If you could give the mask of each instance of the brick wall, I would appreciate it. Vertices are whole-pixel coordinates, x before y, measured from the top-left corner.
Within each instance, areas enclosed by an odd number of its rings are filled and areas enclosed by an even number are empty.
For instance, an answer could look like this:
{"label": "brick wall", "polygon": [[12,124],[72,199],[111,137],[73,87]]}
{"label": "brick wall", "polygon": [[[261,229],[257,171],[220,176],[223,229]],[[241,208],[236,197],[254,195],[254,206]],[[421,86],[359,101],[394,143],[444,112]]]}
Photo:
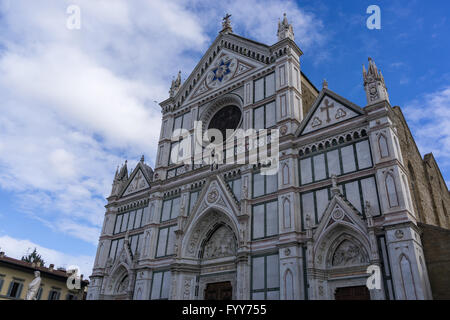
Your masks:
{"label": "brick wall", "polygon": [[438,166],[432,154],[427,154],[423,160],[418,149],[400,108],[397,106],[393,108],[393,119],[397,129],[397,133],[404,161],[405,169],[408,174],[412,199],[415,211],[418,215],[418,221],[427,224],[450,229],[450,199],[449,192]]}
{"label": "brick wall", "polygon": [[422,232],[422,241],[427,268],[432,291],[433,297],[435,300],[450,299],[450,230],[445,229],[420,223],[419,226]]}

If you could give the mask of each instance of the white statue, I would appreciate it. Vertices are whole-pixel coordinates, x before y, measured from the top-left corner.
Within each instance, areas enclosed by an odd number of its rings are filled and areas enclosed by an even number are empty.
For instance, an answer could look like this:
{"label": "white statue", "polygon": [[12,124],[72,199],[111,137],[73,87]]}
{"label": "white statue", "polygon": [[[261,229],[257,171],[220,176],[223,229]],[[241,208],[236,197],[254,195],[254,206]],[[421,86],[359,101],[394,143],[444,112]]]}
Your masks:
{"label": "white statue", "polygon": [[31,283],[29,284],[27,293],[26,298],[26,300],[36,300],[36,296],[38,291],[40,287],[41,282],[40,273],[39,271],[35,271],[34,273],[35,277]]}

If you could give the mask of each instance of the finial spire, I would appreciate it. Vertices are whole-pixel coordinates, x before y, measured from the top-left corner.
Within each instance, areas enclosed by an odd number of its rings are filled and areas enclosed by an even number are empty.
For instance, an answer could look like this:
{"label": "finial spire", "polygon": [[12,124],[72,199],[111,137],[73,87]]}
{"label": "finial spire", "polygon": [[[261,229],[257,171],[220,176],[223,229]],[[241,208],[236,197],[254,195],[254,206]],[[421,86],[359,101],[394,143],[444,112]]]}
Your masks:
{"label": "finial spire", "polygon": [[172,81],[171,87],[169,92],[171,97],[175,96],[175,95],[181,86],[181,71],[179,71],[176,79]]}
{"label": "finial spire", "polygon": [[230,17],[233,16],[227,13],[224,17],[223,20],[222,25],[222,29],[221,33],[232,33],[233,31],[231,25]]}
{"label": "finial spire", "polygon": [[278,30],[277,34],[278,38],[278,41],[280,41],[286,38],[290,38],[292,40],[296,39],[294,37],[293,27],[291,23],[290,25],[289,23],[285,12],[283,15],[283,20],[278,22]]}
{"label": "finial spire", "polygon": [[389,97],[387,91],[386,85],[382,73],[378,69],[375,63],[371,57],[368,58],[369,65],[367,71],[363,64],[363,75],[364,87],[366,92],[367,100],[368,105],[374,104],[383,101],[389,102]]}
{"label": "finial spire", "polygon": [[140,160],[143,164],[144,162],[144,156],[143,154]]}
{"label": "finial spire", "polygon": [[324,79],[322,84],[323,86],[323,88],[328,88],[328,83],[326,79]]}

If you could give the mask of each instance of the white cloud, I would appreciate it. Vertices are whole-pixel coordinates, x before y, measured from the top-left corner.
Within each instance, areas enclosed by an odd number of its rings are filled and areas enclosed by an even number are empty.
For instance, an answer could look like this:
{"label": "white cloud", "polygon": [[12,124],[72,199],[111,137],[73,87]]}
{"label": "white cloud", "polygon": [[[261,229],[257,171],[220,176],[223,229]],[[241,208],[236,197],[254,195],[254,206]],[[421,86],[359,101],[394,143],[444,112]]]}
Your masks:
{"label": "white cloud", "polygon": [[[432,152],[436,158],[442,171],[450,170],[450,86],[447,86],[433,93],[426,94],[406,105],[404,112],[414,136],[419,149],[424,154]],[[449,177],[447,177],[447,185],[450,185]]]}
{"label": "white cloud", "polygon": [[165,99],[171,75],[176,72],[175,64],[194,64],[189,59],[183,58],[181,49],[196,50],[204,45],[207,38],[197,20],[177,2],[151,1],[138,1],[131,4],[124,1],[101,1],[73,1],[81,7],[82,19],[82,30],[71,31],[66,28],[66,4],[52,1],[29,2],[5,1],[0,4],[0,11],[2,15],[0,45],[0,95],[2,99],[0,118],[0,188],[15,192],[15,200],[22,210],[56,232],[63,232],[94,244],[98,241],[99,228],[103,219],[105,199],[109,192],[115,167],[127,157],[138,158],[144,152],[151,163],[155,155],[161,115],[158,106],[152,101]]}
{"label": "white cloud", "polygon": [[[55,232],[62,232],[96,245],[104,213],[105,198],[109,193],[115,168],[127,158],[137,160],[143,152],[150,163],[154,163],[161,116],[159,108],[153,101],[167,99],[171,78],[181,68],[186,77],[221,28],[221,19],[226,12],[233,14],[232,21],[235,33],[270,44],[276,43],[277,21],[285,11],[293,25],[297,41],[302,49],[321,45],[324,39],[322,22],[312,14],[300,9],[294,1],[233,1],[225,2],[162,0],[137,0],[130,2],[124,0],[22,1],[0,1],[0,94],[2,98],[0,117],[0,188],[14,192],[14,200],[21,210]],[[66,9],[69,4],[79,5],[81,10],[81,30],[66,29]]]}
{"label": "white cloud", "polygon": [[91,273],[95,257],[83,255],[75,256],[44,247],[29,240],[23,239],[16,239],[6,235],[0,236],[0,250],[4,252],[8,256],[17,259],[21,259],[21,257],[31,252],[35,248],[42,257],[47,267],[51,264],[55,264],[55,268],[62,267],[66,268],[73,265],[79,266],[80,271],[86,279]]}
{"label": "white cloud", "polygon": [[296,42],[303,49],[313,50],[318,49],[324,44],[325,38],[324,26],[322,21],[312,13],[300,8],[295,1],[287,1],[267,0],[263,1],[253,0],[242,1],[238,0],[223,1],[217,2],[213,6],[205,7],[205,1],[192,0],[189,2],[214,19],[204,19],[204,23],[212,30],[221,28],[220,23],[221,19],[227,12],[231,14],[233,30],[237,33],[267,44],[271,45],[277,42],[277,35],[278,21],[283,18],[283,13],[287,14],[288,21],[293,25]]}

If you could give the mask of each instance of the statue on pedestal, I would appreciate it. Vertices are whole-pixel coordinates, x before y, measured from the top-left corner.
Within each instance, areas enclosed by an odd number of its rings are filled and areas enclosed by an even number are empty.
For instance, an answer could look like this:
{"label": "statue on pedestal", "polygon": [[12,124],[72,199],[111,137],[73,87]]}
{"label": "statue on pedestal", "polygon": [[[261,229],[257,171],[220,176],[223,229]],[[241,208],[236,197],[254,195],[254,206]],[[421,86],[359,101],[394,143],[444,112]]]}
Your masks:
{"label": "statue on pedestal", "polygon": [[35,271],[34,273],[35,277],[31,282],[28,287],[28,290],[26,296],[26,300],[36,300],[36,296],[38,291],[40,287],[41,282],[40,273],[39,271]]}

